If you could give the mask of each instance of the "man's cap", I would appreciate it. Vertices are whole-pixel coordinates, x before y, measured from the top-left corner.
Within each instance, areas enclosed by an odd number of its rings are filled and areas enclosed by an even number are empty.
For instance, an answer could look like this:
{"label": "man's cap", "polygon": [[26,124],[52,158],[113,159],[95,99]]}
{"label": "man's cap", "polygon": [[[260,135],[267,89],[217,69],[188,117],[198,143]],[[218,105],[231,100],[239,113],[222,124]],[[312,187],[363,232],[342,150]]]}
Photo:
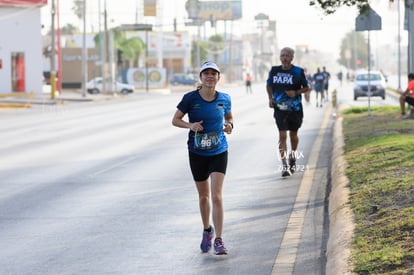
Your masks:
{"label": "man's cap", "polygon": [[219,73],[220,73],[220,69],[219,68],[214,62],[208,61],[204,63],[203,64],[200,69],[199,73],[201,73],[205,70],[208,69],[212,69],[218,72]]}

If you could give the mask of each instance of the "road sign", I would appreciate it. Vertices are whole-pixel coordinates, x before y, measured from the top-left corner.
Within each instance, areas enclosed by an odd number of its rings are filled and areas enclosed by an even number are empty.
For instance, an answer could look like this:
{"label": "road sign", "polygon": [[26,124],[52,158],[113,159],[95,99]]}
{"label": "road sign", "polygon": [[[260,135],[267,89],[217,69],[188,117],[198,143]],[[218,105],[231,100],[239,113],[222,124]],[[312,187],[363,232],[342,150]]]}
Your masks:
{"label": "road sign", "polygon": [[370,83],[371,58],[370,60],[371,53],[370,46],[370,31],[373,30],[381,30],[381,17],[369,6],[361,12],[357,17],[355,23],[356,21],[356,31],[368,31],[368,94],[368,115],[370,115],[371,109],[370,104],[371,106],[370,100],[371,96]]}
{"label": "road sign", "polygon": [[355,20],[356,26],[356,31],[363,31],[380,30],[382,29],[381,22],[381,18],[371,7],[367,7],[361,14],[356,17],[356,22]]}
{"label": "road sign", "polygon": [[233,20],[240,19],[242,15],[242,4],[241,0],[223,1],[207,1],[191,0],[187,0],[185,7],[187,11],[189,19],[200,19],[205,21],[209,21],[212,16],[216,20]]}

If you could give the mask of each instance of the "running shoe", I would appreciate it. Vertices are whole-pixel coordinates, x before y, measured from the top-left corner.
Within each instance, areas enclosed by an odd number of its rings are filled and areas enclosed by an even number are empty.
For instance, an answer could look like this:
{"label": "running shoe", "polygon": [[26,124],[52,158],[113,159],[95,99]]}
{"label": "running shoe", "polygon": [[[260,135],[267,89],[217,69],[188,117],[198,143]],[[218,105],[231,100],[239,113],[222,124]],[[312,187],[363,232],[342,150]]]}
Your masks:
{"label": "running shoe", "polygon": [[292,174],[288,166],[289,165],[284,164],[282,168],[282,177],[287,177],[292,175]]}
{"label": "running shoe", "polygon": [[214,236],[214,230],[212,226],[210,232],[204,230],[203,232],[202,241],[200,245],[201,250],[203,253],[207,253],[211,248],[212,244],[212,240]]}
{"label": "running shoe", "polygon": [[414,119],[414,116],[412,115],[407,115],[400,118],[403,120]]}
{"label": "running shoe", "polygon": [[226,255],[227,253],[227,249],[225,247],[223,242],[221,238],[216,238],[214,242],[214,247],[216,256],[217,255]]}
{"label": "running shoe", "polygon": [[295,172],[296,168],[296,159],[294,157],[290,157],[292,158],[289,158],[289,170],[291,173],[292,175]]}

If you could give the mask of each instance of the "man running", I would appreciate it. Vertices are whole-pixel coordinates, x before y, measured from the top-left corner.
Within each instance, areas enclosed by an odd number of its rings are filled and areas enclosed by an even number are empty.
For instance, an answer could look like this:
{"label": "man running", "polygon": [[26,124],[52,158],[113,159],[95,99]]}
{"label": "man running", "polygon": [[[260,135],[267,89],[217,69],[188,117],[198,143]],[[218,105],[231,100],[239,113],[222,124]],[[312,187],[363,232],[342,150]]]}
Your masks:
{"label": "man running", "polygon": [[313,81],[313,89],[315,90],[316,94],[316,107],[321,107],[323,106],[324,96],[324,88],[325,76],[323,72],[321,72],[320,68],[317,68],[317,72],[314,74],[312,79]]}
{"label": "man running", "polygon": [[[266,89],[269,101],[269,107],[274,109],[274,117],[279,133],[279,152],[282,163],[282,177],[290,176],[295,171],[296,165],[296,151],[298,146],[299,140],[297,133],[302,124],[303,118],[302,94],[306,93],[309,89],[305,74],[303,68],[296,66],[291,63],[294,57],[294,49],[286,47],[281,50],[280,55],[281,66],[273,66],[269,72],[267,82]],[[288,153],[287,144],[287,140],[288,130],[289,134],[291,147],[290,153]],[[289,165],[287,162],[287,155],[289,155]]]}

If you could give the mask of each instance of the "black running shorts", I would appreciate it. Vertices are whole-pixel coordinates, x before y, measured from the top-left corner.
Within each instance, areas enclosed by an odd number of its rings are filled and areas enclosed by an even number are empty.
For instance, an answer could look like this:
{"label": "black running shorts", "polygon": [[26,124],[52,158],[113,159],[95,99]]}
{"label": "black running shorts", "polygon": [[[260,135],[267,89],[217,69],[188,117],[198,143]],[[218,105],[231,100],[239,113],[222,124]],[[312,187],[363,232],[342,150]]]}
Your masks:
{"label": "black running shorts", "polygon": [[190,166],[194,181],[202,181],[207,180],[212,172],[219,172],[225,174],[226,172],[228,156],[228,152],[226,151],[220,154],[212,156],[203,156],[190,152],[189,153],[189,158]]}
{"label": "black running shorts", "polygon": [[406,96],[405,101],[406,102],[412,106],[414,106],[414,98],[409,96]]}
{"label": "black running shorts", "polygon": [[277,126],[280,131],[298,131],[302,124],[303,118],[303,111],[284,111],[277,109],[279,108],[274,108],[274,115],[275,121]]}

